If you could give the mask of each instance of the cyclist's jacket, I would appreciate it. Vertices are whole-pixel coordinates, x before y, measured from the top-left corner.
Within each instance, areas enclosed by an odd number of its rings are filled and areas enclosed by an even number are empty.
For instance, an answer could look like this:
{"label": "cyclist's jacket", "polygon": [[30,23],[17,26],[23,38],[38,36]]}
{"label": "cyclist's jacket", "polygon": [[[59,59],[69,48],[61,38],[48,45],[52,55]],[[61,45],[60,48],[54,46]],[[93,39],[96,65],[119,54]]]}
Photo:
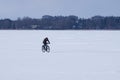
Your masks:
{"label": "cyclist's jacket", "polygon": [[43,40],[43,44],[45,44],[43,45],[50,44],[50,40],[49,42],[48,38],[46,38]]}

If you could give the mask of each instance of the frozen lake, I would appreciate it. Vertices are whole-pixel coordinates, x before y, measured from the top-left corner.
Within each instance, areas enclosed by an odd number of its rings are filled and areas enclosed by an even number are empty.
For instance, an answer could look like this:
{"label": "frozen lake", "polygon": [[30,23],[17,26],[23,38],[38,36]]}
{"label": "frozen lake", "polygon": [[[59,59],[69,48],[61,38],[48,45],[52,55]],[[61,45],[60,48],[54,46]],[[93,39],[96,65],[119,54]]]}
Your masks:
{"label": "frozen lake", "polygon": [[[42,30],[34,31],[36,30],[31,31],[23,30],[18,31],[14,30],[1,30],[0,33],[0,80],[120,80],[120,31],[73,31],[50,31],[46,30],[46,31]],[[41,48],[43,39],[47,36],[48,37],[51,43],[50,45],[51,49],[51,53],[42,53]]]}

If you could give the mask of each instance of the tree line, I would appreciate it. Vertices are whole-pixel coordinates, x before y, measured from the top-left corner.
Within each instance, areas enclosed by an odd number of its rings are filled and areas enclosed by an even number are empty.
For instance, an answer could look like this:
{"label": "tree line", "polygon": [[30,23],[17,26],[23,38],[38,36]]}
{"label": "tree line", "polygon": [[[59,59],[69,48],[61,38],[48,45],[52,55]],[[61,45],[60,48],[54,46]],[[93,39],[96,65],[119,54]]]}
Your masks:
{"label": "tree line", "polygon": [[69,16],[57,16],[43,15],[45,16],[41,16],[43,17],[38,19],[34,18],[27,17],[21,18],[16,19],[18,20],[4,19],[0,19],[0,29],[2,30],[6,30],[4,29],[11,30],[9,29],[14,30],[69,30],[67,29],[71,30],[75,30],[73,29],[78,30],[116,30],[120,29],[120,17],[110,16],[102,17],[104,16],[96,16],[86,19],[82,18],[78,18],[78,16],[71,15]]}

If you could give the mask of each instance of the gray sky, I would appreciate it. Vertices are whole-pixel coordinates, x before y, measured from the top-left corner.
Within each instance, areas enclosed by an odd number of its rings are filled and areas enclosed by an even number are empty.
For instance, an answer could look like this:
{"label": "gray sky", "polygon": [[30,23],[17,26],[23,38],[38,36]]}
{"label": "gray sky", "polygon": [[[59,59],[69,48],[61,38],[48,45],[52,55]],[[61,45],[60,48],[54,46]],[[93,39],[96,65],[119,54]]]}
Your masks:
{"label": "gray sky", "polygon": [[48,15],[57,16],[61,15],[66,16],[71,15],[75,15],[81,18],[88,18],[96,15],[107,16],[120,16],[120,0],[0,0],[0,19],[3,18],[17,19],[18,17],[22,17],[21,18],[26,16],[34,18],[40,18],[44,15]]}

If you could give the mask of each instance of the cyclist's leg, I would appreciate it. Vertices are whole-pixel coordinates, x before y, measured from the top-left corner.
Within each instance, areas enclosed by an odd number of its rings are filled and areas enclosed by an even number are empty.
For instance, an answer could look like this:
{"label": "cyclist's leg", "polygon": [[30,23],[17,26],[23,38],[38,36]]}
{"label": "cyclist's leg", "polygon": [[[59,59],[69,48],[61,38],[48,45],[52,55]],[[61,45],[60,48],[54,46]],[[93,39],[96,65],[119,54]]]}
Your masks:
{"label": "cyclist's leg", "polygon": [[44,47],[47,52],[47,44],[44,44]]}

